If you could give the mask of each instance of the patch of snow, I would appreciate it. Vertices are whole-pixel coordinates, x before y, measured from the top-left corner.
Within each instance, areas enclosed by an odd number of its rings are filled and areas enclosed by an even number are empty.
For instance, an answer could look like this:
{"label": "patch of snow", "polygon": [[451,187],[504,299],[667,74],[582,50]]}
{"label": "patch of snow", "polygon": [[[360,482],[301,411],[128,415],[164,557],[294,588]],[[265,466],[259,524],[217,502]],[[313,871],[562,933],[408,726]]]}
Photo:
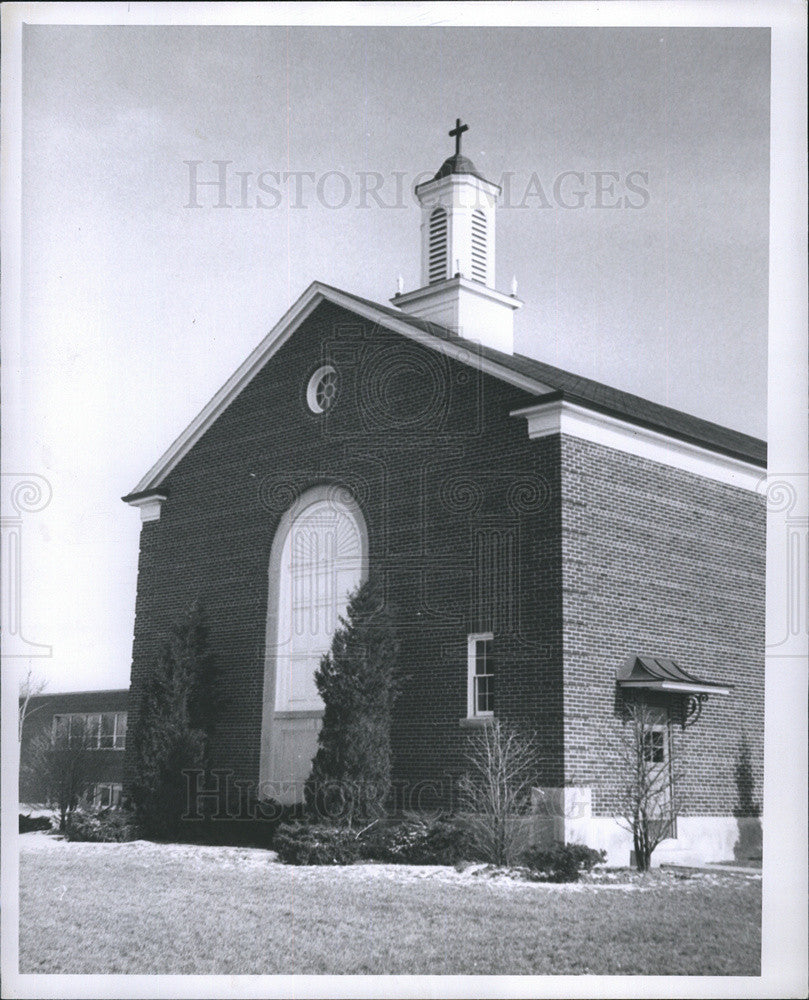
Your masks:
{"label": "patch of snow", "polygon": [[436,881],[448,884],[508,889],[512,891],[570,893],[610,891],[633,892],[664,888],[685,890],[702,885],[743,885],[762,878],[760,872],[731,873],[690,870],[686,873],[657,870],[643,874],[630,869],[613,869],[601,868],[583,876],[579,882],[559,883],[532,881],[525,870],[505,868],[480,863],[461,866],[417,865],[365,862],[344,866],[291,866],[280,863],[274,851],[256,847],[163,843],[141,840],[118,843],[69,842],[58,834],[36,831],[19,835],[20,850],[23,855],[52,850],[69,851],[90,861],[95,856],[117,854],[133,855],[146,864],[153,859],[181,861],[202,871],[211,866],[283,870],[292,878],[302,880],[321,878],[329,870],[342,879],[354,881],[386,881],[401,884]]}

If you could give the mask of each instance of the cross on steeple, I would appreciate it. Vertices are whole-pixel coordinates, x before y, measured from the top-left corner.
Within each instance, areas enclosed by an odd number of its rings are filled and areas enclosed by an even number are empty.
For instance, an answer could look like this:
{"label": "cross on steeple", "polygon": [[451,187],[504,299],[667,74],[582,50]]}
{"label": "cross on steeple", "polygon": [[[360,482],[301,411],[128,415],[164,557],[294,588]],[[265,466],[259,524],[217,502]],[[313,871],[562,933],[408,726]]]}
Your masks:
{"label": "cross on steeple", "polygon": [[450,137],[455,137],[455,157],[460,156],[461,137],[463,133],[469,129],[469,125],[462,124],[460,118],[457,118],[455,128],[448,133]]}

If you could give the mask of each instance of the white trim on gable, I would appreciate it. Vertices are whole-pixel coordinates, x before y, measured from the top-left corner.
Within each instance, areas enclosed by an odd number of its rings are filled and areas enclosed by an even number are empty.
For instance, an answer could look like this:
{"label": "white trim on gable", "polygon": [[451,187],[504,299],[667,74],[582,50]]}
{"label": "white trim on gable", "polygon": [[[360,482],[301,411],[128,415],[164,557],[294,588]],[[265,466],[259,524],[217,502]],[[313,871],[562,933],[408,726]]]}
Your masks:
{"label": "white trim on gable", "polygon": [[523,417],[527,419],[529,439],[544,437],[556,434],[565,434],[631,454],[740,488],[754,491],[760,488],[766,474],[764,469],[751,463],[676,438],[587,408],[564,400],[557,399],[510,412],[512,417]]}
{"label": "white trim on gable", "polygon": [[138,497],[128,501],[129,504],[140,509],[141,518],[141,522],[148,522],[160,520],[162,503],[166,500],[166,495],[155,493],[147,496]]}
{"label": "white trim on gable", "polygon": [[329,301],[389,330],[527,391],[537,394],[552,392],[552,387],[515,372],[455,343],[451,343],[414,327],[403,314],[401,320],[335,289],[313,282],[189,425],[131,491],[133,495],[154,489],[191,449],[207,430],[269,360],[322,302]]}

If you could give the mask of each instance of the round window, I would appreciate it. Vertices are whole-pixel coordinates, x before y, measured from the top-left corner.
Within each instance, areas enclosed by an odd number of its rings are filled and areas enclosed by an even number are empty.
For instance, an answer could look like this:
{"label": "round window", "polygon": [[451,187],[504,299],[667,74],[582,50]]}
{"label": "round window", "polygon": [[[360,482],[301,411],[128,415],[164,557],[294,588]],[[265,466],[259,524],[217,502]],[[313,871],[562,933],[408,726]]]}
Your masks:
{"label": "round window", "polygon": [[310,409],[315,413],[323,413],[332,406],[336,398],[338,386],[338,380],[336,371],[332,366],[326,365],[317,369],[310,378],[307,389],[307,402]]}

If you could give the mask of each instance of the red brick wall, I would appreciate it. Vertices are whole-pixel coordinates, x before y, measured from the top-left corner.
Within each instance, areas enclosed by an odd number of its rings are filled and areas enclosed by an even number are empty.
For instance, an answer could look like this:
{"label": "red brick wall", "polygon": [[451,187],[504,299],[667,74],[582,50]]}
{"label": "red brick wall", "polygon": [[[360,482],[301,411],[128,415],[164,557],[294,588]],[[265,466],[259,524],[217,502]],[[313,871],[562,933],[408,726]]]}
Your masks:
{"label": "red brick wall", "polygon": [[760,805],[763,762],[765,509],[763,496],[566,436],[562,440],[562,539],[564,580],[565,783],[594,786],[594,814],[611,813],[617,776],[615,674],[626,656],[633,653],[667,656],[703,679],[735,686],[730,695],[710,695],[699,720],[687,729],[672,726],[674,766],[682,773],[683,815],[730,815],[740,804],[735,771],[744,741],[750,746],[755,781],[754,796]]}
{"label": "red brick wall", "polygon": [[[228,701],[216,740],[214,762],[244,779],[258,779],[269,554],[279,520],[296,495],[317,484],[336,480],[353,491],[368,524],[371,572],[384,580],[387,601],[399,628],[405,681],[393,732],[395,779],[405,783],[442,782],[461,771],[467,731],[459,726],[467,701],[466,635],[471,631],[494,631],[498,664],[496,703],[498,716],[537,731],[544,763],[540,782],[557,785],[561,779],[561,565],[559,489],[560,439],[530,442],[524,420],[509,417],[509,411],[530,402],[529,394],[386,331],[370,329],[351,314],[324,303],[234,401],[163,483],[169,495],[159,520],[142,526],[132,673],[131,727],[146,672],[171,623],[197,595],[205,602]],[[305,389],[312,371],[327,360],[341,372],[340,402],[326,415],[314,416],[306,406]],[[481,568],[498,548],[508,557],[510,569],[497,577],[490,593],[480,592]]]}

